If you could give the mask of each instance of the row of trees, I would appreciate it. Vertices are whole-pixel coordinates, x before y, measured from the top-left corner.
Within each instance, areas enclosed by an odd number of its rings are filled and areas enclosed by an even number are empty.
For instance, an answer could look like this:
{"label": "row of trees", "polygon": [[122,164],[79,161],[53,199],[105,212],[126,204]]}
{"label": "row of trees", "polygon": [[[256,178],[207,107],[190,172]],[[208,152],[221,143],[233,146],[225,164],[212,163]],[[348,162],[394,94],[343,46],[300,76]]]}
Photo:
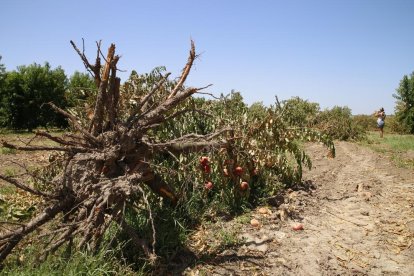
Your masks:
{"label": "row of trees", "polygon": [[16,71],[7,72],[5,66],[0,63],[0,127],[15,129],[24,129],[31,130],[37,127],[56,127],[63,128],[67,126],[67,122],[62,115],[55,112],[45,103],[52,102],[61,107],[68,108],[75,105],[78,100],[83,98],[84,91],[87,90],[95,89],[93,80],[87,75],[76,71],[69,79],[61,67],[52,68],[48,62],[43,65],[35,64],[24,66],[19,66]]}
{"label": "row of trees", "polygon": [[[35,64],[24,66],[19,66],[16,71],[7,72],[5,67],[1,62],[0,55],[0,127],[15,129],[25,129],[30,130],[37,127],[66,127],[67,123],[61,115],[57,114],[45,103],[52,102],[64,108],[79,106],[79,103],[90,98],[90,93],[96,90],[95,81],[87,74],[75,72],[69,79],[61,67],[52,69],[48,62],[43,65]],[[359,131],[356,126],[348,119],[336,122],[328,121],[332,118],[343,119],[351,116],[351,110],[346,107],[335,107],[321,117],[320,109],[318,103],[310,103],[297,98],[293,98],[286,102],[288,111],[291,115],[292,123],[305,122],[307,127],[313,127],[318,120],[320,126],[322,120],[328,133],[333,134],[333,128],[347,128],[352,132],[336,138],[345,139],[353,138]],[[396,99],[396,120],[398,124],[393,127],[393,131],[414,134],[414,73],[403,77],[394,95]],[[84,102],[83,106],[87,108],[89,103]],[[132,76],[137,73],[133,72]]]}

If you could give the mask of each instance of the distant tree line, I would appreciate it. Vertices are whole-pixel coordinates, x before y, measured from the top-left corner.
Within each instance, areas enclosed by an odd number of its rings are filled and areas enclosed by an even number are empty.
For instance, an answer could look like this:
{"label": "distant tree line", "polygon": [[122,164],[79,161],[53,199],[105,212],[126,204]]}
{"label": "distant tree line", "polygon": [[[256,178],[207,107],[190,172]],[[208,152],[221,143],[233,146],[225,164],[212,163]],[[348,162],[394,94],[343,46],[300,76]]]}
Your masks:
{"label": "distant tree line", "polygon": [[[18,130],[31,130],[38,127],[53,127],[64,128],[68,126],[66,120],[50,108],[46,103],[51,102],[63,108],[69,109],[73,108],[74,112],[84,112],[83,116],[87,116],[88,107],[93,105],[96,88],[95,83],[91,76],[85,73],[76,72],[68,78],[61,66],[53,69],[47,61],[43,66],[35,63],[27,66],[19,66],[15,71],[7,71],[0,57],[0,128],[8,128]],[[298,97],[294,97],[281,103],[285,106],[285,112],[289,113],[290,124],[300,127],[317,127],[334,136],[338,139],[354,139],[360,136],[362,129],[368,130],[375,127],[375,120],[370,121],[369,116],[363,115],[352,118],[351,111],[348,107],[335,107],[330,110],[321,111],[318,103],[311,103]],[[392,118],[392,124],[388,124],[394,132],[414,134],[414,73],[408,76],[404,76],[393,95],[396,100],[395,118]],[[137,73],[133,71],[131,76]]]}
{"label": "distant tree line", "polygon": [[15,71],[6,71],[5,67],[1,62],[1,55],[0,57],[0,127],[18,130],[31,130],[38,127],[54,127],[63,128],[67,127],[67,121],[59,114],[52,110],[47,103],[52,102],[57,105],[64,108],[68,108],[76,104],[77,100],[82,99],[82,91],[86,89],[94,89],[94,81],[87,74],[75,72],[69,79],[61,67],[51,68],[50,64],[46,62],[43,66],[35,63],[27,66],[19,66]]}

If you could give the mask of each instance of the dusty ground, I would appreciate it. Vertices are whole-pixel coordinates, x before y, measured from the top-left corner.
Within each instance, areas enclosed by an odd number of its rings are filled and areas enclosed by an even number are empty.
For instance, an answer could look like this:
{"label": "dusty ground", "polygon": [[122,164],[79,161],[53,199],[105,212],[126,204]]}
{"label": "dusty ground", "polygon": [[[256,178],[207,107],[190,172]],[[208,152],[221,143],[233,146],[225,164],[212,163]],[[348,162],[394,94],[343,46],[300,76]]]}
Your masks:
{"label": "dusty ground", "polygon": [[[180,272],[187,275],[414,275],[414,171],[397,168],[387,159],[368,149],[352,143],[336,142],[337,156],[334,160],[326,157],[326,150],[318,145],[310,145],[308,150],[313,158],[314,169],[305,175],[306,184],[286,193],[284,203],[278,206],[268,207],[256,210],[244,221],[224,223],[221,227],[237,231],[239,238],[243,239],[243,245],[225,250],[215,257],[207,258],[205,262],[200,261]],[[249,222],[251,218],[255,218],[261,223],[260,227],[252,227]],[[291,228],[302,223],[304,230],[295,231]]]}
{"label": "dusty ground", "polygon": [[[30,151],[32,152],[25,151],[21,151],[11,150],[4,148],[0,147],[0,173],[7,175],[18,175],[25,172],[26,168],[27,169],[41,168],[49,163],[48,159],[50,152],[44,151],[40,152]],[[30,141],[35,145],[48,145],[45,141],[45,139],[37,138],[32,141],[33,135],[26,134],[24,135],[12,134],[6,135],[0,134],[0,141],[4,140],[12,144],[19,145],[23,146]],[[5,183],[4,181],[0,180],[0,185]]]}

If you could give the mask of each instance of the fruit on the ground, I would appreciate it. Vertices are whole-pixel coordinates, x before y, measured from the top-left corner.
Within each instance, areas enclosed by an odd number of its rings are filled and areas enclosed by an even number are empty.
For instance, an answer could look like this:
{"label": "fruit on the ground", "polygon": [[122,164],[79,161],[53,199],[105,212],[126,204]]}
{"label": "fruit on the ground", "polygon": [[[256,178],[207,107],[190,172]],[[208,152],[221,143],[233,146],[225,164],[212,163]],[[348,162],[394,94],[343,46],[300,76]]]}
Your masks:
{"label": "fruit on the ground", "polygon": [[249,187],[249,186],[248,182],[244,181],[240,183],[240,190],[242,191],[246,191]]}
{"label": "fruit on the ground", "polygon": [[296,231],[303,230],[304,229],[302,224],[297,224],[293,226],[292,229]]}
{"label": "fruit on the ground", "polygon": [[234,172],[237,176],[241,176],[243,172],[243,168],[239,166],[237,166],[234,171]]}
{"label": "fruit on the ground", "polygon": [[253,218],[250,222],[250,224],[254,227],[259,227],[260,226],[260,222],[256,219]]}
{"label": "fruit on the ground", "polygon": [[204,186],[206,190],[210,190],[213,189],[214,186],[212,182],[211,181],[207,181]]}
{"label": "fruit on the ground", "polygon": [[271,210],[270,210],[266,207],[262,207],[258,209],[258,212],[261,214],[271,214]]}

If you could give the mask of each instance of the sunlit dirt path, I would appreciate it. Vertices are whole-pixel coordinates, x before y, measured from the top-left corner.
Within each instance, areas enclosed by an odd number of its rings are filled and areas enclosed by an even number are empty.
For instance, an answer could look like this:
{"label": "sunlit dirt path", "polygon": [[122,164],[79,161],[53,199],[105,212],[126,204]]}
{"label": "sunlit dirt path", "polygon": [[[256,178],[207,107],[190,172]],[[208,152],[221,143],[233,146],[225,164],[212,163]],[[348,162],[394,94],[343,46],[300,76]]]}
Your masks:
{"label": "sunlit dirt path", "polygon": [[[247,224],[242,230],[244,237],[251,240],[262,241],[261,246],[244,246],[224,261],[194,266],[191,270],[187,270],[187,274],[192,275],[204,272],[210,275],[414,275],[414,174],[412,170],[397,168],[387,159],[368,149],[353,143],[336,142],[337,157],[333,159],[326,157],[326,149],[316,144],[309,145],[308,150],[313,159],[313,169],[303,177],[312,188],[287,192],[285,203],[278,207],[270,208],[273,214],[279,214],[278,218],[263,220],[262,228],[256,229]],[[299,223],[303,224],[304,230],[295,232],[291,227]],[[287,210],[288,215],[285,220],[280,221],[280,210]]]}

